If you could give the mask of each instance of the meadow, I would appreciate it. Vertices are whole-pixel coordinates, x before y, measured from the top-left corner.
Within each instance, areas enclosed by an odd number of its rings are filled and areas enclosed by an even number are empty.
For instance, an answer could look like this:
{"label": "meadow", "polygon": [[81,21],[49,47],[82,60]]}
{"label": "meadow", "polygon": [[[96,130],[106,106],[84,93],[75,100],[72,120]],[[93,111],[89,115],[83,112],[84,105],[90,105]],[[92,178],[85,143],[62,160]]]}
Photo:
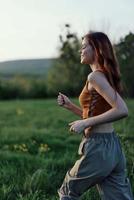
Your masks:
{"label": "meadow", "polygon": [[[70,132],[68,123],[81,118],[59,106],[58,106],[56,98],[55,99],[37,100],[24,100],[2,101],[0,103],[0,200],[59,200],[57,190],[61,185],[67,170],[72,167],[75,161],[79,156],[77,152],[81,138],[81,135],[75,134]],[[134,100],[130,99],[126,99],[129,110],[129,115],[128,117],[114,122],[114,127],[121,141],[123,150],[124,150],[127,160],[127,173],[132,185],[133,192],[134,190],[134,157],[133,153],[134,135],[133,121],[134,111]],[[94,187],[84,193],[80,200],[100,200],[99,196]],[[78,105],[78,100],[73,98],[72,101]]]}

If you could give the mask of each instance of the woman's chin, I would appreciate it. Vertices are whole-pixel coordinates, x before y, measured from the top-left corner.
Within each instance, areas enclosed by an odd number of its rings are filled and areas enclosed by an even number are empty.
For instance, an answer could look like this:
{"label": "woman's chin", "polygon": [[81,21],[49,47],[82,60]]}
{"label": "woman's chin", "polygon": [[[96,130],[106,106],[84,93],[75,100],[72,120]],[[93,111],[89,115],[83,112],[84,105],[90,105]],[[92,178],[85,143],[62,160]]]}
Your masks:
{"label": "woman's chin", "polygon": [[87,64],[84,59],[81,59],[81,64]]}
{"label": "woman's chin", "polygon": [[81,64],[84,64],[84,60],[85,59],[81,58]]}

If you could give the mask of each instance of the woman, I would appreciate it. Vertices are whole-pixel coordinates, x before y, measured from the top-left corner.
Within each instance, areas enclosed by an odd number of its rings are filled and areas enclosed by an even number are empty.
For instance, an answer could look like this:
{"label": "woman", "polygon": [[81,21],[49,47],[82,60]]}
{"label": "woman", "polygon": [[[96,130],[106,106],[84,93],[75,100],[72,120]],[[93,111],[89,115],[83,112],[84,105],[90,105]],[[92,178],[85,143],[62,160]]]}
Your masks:
{"label": "woman", "polygon": [[79,199],[81,195],[93,186],[96,186],[100,195],[103,200],[133,200],[131,186],[126,174],[126,159],[118,137],[113,127],[112,122],[128,116],[128,109],[122,97],[121,98],[122,87],[120,79],[120,71],[114,51],[110,41],[106,34],[99,32],[90,32],[82,38],[81,59],[81,64],[88,64],[91,68],[92,72],[88,75],[86,83],[79,97],[81,108],[80,108],[71,102],[68,97],[61,93],[59,93],[57,101],[59,105],[71,111],[83,119],[69,123],[70,127],[70,131],[74,131],[76,133],[83,133],[82,141],[81,141],[78,152],[81,158],[75,162],[74,166],[70,169],[67,172],[62,185],[58,191],[61,200],[75,200]]}

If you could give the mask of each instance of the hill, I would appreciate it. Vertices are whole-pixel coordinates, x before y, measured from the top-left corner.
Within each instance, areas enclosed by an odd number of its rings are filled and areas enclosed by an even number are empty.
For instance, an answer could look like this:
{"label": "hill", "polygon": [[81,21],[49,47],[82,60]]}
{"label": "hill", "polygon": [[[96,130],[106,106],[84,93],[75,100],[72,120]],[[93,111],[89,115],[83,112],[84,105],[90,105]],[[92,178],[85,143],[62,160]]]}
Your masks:
{"label": "hill", "polygon": [[16,60],[1,62],[0,63],[0,75],[3,76],[8,77],[15,75],[28,75],[43,76],[47,74],[48,69],[52,66],[53,62],[54,61],[57,59],[53,58],[51,59],[32,59]]}

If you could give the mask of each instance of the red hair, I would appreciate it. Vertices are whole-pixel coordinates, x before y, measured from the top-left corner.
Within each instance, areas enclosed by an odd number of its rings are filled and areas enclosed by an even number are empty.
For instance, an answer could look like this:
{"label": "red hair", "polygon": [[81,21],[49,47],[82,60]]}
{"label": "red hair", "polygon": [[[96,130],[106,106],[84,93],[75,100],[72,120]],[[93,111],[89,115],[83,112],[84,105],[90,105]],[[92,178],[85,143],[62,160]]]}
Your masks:
{"label": "red hair", "polygon": [[98,63],[99,63],[100,67],[105,74],[110,84],[114,89],[115,90],[120,94],[123,92],[123,87],[121,83],[121,75],[119,66],[115,53],[114,49],[107,35],[101,32],[90,32],[84,36],[83,39],[86,38],[95,51]]}

